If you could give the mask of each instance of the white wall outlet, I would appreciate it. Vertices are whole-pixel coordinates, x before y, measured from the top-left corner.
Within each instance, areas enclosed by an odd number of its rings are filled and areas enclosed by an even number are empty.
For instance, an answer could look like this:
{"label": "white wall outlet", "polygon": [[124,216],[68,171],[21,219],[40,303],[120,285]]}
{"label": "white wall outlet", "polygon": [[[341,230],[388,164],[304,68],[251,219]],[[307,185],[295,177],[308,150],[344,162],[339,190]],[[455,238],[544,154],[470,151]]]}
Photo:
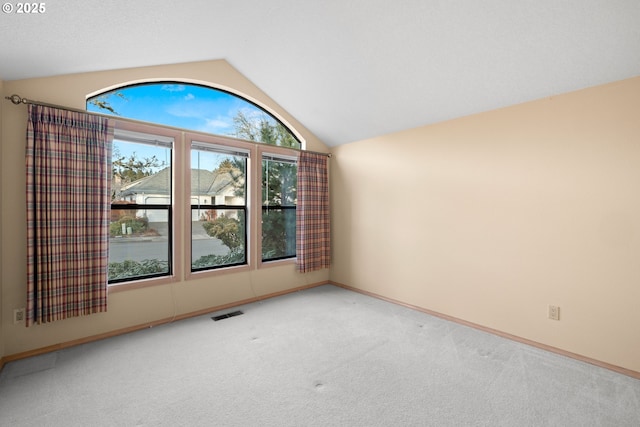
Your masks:
{"label": "white wall outlet", "polygon": [[551,305],[549,305],[548,308],[548,318],[554,320],[560,320],[560,307]]}
{"label": "white wall outlet", "polygon": [[25,319],[25,308],[21,308],[17,309],[14,309],[13,314],[13,323],[16,324],[23,322]]}

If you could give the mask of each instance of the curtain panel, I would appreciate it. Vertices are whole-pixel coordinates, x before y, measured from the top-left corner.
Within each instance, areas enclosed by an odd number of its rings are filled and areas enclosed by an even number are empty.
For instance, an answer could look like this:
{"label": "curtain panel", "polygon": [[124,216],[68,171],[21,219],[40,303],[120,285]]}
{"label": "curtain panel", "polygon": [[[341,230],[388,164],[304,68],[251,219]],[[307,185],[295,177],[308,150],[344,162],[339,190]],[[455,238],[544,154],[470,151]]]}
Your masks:
{"label": "curtain panel", "polygon": [[107,280],[110,206],[111,144],[113,137],[113,126],[107,118],[43,106],[29,105],[28,114],[26,161],[27,228],[27,302],[26,325],[46,323],[66,318],[107,311]]}
{"label": "curtain panel", "polygon": [[329,198],[328,156],[302,151],[299,156],[298,163],[296,224],[297,228],[296,232],[297,246],[296,244],[297,270],[303,273],[330,267],[330,221]]}

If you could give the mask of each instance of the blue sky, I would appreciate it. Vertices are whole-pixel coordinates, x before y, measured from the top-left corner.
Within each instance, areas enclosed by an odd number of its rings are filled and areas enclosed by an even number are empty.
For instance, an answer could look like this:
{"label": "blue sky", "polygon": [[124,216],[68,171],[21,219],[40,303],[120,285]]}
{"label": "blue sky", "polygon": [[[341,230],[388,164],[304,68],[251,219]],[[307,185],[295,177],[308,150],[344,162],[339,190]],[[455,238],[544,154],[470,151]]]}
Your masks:
{"label": "blue sky", "polygon": [[[234,135],[233,118],[240,109],[248,116],[264,114],[261,110],[245,100],[225,92],[206,87],[184,84],[169,84],[159,83],[140,85],[119,89],[107,95],[106,99],[121,117],[125,117],[154,123],[158,123],[181,128],[222,135]],[[92,104],[87,104],[88,111],[92,111],[110,114],[107,110],[101,109]],[[123,97],[117,96],[116,93],[122,94]]]}
{"label": "blue sky", "polygon": [[[254,105],[234,95],[207,87],[186,84],[166,83],[146,84],[118,89],[106,95],[105,99],[116,112],[117,116],[186,129],[221,135],[234,135],[233,118],[240,110],[248,117],[265,117],[265,113]],[[167,157],[168,150],[158,147],[122,143],[115,140],[114,146],[120,154],[128,157],[135,152],[140,157],[150,157],[154,155],[162,161]],[[106,114],[113,114],[107,110],[102,109],[88,102],[86,110]],[[208,164],[205,168],[211,170],[218,165]],[[209,163],[213,160],[207,157]]]}

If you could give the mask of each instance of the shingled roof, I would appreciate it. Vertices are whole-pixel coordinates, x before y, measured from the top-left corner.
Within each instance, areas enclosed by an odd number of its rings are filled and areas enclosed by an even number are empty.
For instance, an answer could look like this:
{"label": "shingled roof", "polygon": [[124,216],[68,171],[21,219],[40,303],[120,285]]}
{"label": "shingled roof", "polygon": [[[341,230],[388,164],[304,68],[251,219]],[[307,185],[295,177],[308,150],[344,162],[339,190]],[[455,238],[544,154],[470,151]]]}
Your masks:
{"label": "shingled roof", "polygon": [[[240,179],[240,184],[244,183],[244,178],[239,170],[210,171],[201,169],[191,169],[191,191],[192,195],[211,196],[220,195],[225,193],[234,189],[234,184]],[[138,180],[126,185],[122,188],[121,195],[123,196],[139,194],[149,194],[168,195],[171,183],[171,179],[170,168],[166,168],[153,175]]]}

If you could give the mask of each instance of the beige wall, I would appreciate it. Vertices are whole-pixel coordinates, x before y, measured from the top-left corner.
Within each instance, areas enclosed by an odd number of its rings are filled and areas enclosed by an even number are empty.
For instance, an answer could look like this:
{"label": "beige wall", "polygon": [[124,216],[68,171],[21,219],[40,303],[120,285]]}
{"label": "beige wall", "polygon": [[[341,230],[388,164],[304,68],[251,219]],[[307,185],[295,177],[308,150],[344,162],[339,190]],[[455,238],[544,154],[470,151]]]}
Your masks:
{"label": "beige wall", "polygon": [[[25,306],[24,141],[27,108],[13,106],[3,99],[0,107],[1,219],[0,236],[0,357],[154,321],[210,307],[330,279],[334,281],[636,371],[640,371],[639,303],[640,299],[640,193],[640,125],[636,115],[640,108],[640,77],[444,123],[335,147],[331,165],[333,216],[333,269],[301,276],[289,265],[110,294],[109,312],[30,328],[12,324],[13,309]],[[86,96],[107,88],[140,81],[178,79],[235,90],[266,106],[299,131],[311,150],[326,151],[326,147],[261,91],[224,61],[206,62],[0,82],[1,97],[15,93],[41,101],[83,108]],[[546,317],[548,304],[561,306],[561,321],[551,321]]]}
{"label": "beige wall", "polygon": [[[3,293],[2,282],[0,282],[0,361],[4,355],[4,326],[3,324],[5,320],[3,306]],[[5,101],[3,97],[0,97],[0,164],[2,164],[4,142],[3,135],[3,116],[2,114]],[[2,208],[3,204],[2,197],[0,197],[0,224],[2,224],[2,219],[4,216]],[[3,262],[1,254],[2,249],[0,249],[0,280],[2,280]],[[0,95],[3,95],[3,88],[4,82],[0,78]],[[0,242],[4,241],[2,233],[2,228],[0,225]],[[0,188],[2,188],[3,178],[1,173],[0,176]]]}
{"label": "beige wall", "polygon": [[[330,277],[334,281],[625,368],[640,372],[640,119],[640,77],[456,120],[348,144],[332,150],[333,262]],[[561,321],[547,320],[547,305],[561,306]]]}
{"label": "beige wall", "polygon": [[[1,196],[2,210],[2,239],[0,265],[4,266],[1,273],[1,308],[2,330],[0,349],[4,346],[5,356],[134,326],[204,309],[320,282],[328,280],[328,270],[303,275],[296,273],[292,264],[233,274],[220,275],[214,278],[192,280],[141,289],[110,293],[108,313],[59,321],[46,325],[27,328],[12,323],[13,309],[25,306],[26,284],[25,174],[24,167],[25,133],[27,119],[25,106],[13,106],[3,99],[1,136],[2,144]],[[3,97],[15,93],[26,98],[84,109],[86,96],[119,85],[152,80],[179,80],[213,85],[238,92],[269,109],[294,128],[306,142],[306,149],[327,151],[326,147],[264,93],[224,61],[208,61],[196,63],[110,71],[15,81],[5,81],[0,91]],[[178,224],[186,230],[187,224]]]}

